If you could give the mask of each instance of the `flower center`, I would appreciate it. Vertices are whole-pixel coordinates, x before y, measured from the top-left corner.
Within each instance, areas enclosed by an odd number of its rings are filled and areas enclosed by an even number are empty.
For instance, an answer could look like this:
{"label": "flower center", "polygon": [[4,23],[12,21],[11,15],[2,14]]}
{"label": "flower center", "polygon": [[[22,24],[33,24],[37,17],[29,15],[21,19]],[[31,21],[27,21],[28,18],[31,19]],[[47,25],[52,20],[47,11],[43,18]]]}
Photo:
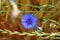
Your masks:
{"label": "flower center", "polygon": [[32,22],[32,20],[30,19],[28,19],[26,20],[27,24],[31,24]]}

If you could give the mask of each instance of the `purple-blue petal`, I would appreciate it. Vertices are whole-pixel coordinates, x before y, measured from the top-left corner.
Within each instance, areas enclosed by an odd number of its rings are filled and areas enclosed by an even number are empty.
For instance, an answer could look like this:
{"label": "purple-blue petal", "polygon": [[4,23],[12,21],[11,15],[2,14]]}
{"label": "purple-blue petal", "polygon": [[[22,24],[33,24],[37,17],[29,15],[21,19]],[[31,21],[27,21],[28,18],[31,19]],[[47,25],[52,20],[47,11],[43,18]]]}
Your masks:
{"label": "purple-blue petal", "polygon": [[21,23],[22,21],[22,25],[25,26],[23,27],[27,29],[35,27],[36,24],[37,26],[37,18],[32,14],[25,14],[22,18]]}

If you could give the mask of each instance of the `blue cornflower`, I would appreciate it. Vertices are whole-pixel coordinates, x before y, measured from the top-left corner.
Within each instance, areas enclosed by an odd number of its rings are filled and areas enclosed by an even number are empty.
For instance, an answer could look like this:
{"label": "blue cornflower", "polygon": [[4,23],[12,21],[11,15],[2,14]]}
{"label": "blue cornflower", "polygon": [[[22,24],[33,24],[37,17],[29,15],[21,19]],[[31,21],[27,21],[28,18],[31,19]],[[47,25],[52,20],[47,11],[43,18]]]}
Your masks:
{"label": "blue cornflower", "polygon": [[32,14],[25,14],[22,18],[21,22],[24,27],[24,28],[29,29],[30,28],[34,28],[37,24],[37,18]]}

